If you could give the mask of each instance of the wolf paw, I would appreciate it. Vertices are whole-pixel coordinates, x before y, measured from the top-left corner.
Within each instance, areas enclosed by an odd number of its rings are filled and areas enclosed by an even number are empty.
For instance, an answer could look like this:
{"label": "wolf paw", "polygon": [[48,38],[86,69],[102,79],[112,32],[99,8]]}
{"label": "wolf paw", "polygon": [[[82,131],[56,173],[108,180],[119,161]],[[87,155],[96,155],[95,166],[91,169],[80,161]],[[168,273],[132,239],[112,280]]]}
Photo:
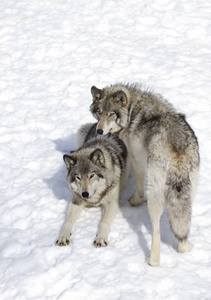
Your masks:
{"label": "wolf paw", "polygon": [[154,267],[159,266],[159,260],[157,261],[158,260],[153,260],[150,255],[146,260],[146,263],[149,265]]}
{"label": "wolf paw", "polygon": [[69,235],[61,235],[57,241],[56,240],[56,245],[61,246],[65,246],[70,244],[70,235],[72,234],[67,234]]}
{"label": "wolf paw", "polygon": [[94,242],[94,246],[97,247],[106,247],[108,243],[106,238],[102,236],[98,235],[97,236]]}
{"label": "wolf paw", "polygon": [[132,195],[134,196],[131,196],[129,200],[128,200],[131,206],[136,207],[137,207],[144,203],[145,201],[144,197],[136,197],[136,195]]}

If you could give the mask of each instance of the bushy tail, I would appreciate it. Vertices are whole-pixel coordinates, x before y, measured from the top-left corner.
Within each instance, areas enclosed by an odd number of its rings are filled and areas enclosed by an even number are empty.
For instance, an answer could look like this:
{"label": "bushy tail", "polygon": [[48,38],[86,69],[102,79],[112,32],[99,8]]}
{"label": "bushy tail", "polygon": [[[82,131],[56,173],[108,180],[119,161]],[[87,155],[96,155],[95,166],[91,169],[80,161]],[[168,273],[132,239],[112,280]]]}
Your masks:
{"label": "bushy tail", "polygon": [[167,187],[165,194],[166,205],[170,223],[171,228],[173,232],[178,239],[178,240],[182,240],[186,239],[189,233],[191,221],[192,201],[191,197],[192,193],[192,184],[189,177],[188,173],[181,175],[181,172],[178,176],[178,172],[168,174],[168,178],[166,183]]}
{"label": "bushy tail", "polygon": [[78,129],[76,137],[76,142],[77,148],[79,148],[86,142],[91,138],[95,136],[96,134],[96,129],[97,123],[88,123],[84,125],[83,125]]}

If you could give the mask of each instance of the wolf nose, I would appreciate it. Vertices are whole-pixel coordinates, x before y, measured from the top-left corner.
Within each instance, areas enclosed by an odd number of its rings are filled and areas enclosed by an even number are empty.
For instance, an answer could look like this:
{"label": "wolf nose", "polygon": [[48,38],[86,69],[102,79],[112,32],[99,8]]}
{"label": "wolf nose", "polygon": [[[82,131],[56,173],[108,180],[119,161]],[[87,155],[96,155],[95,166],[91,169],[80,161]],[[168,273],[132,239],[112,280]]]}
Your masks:
{"label": "wolf nose", "polygon": [[89,193],[87,192],[82,192],[82,197],[84,198],[88,198],[89,197]]}
{"label": "wolf nose", "polygon": [[101,129],[97,129],[97,134],[102,135],[103,134],[103,130]]}

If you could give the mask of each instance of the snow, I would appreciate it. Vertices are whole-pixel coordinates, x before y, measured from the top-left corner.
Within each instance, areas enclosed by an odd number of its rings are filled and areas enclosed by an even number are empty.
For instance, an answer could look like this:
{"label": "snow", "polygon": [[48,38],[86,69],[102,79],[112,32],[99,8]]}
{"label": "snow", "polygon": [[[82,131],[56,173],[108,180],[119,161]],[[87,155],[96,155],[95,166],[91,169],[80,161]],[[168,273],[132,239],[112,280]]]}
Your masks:
{"label": "snow", "polygon": [[[211,125],[210,121],[211,105],[210,99],[211,89],[211,1],[181,0],[130,0],[106,0],[78,1],[64,0],[28,1],[0,0],[0,110],[1,114],[0,165],[1,190],[0,209],[0,275],[1,299],[54,299],[126,300],[147,299],[194,300],[211,298],[211,205],[210,201],[211,191],[210,179],[211,175]],[[99,225],[101,214],[98,208],[85,210],[74,228],[70,247],[57,247],[55,243],[65,219],[65,212],[71,195],[66,183],[66,169],[61,155],[75,149],[76,131],[81,124],[94,121],[89,110],[91,99],[90,89],[93,84],[100,88],[119,81],[128,82],[140,82],[162,94],[180,111],[185,113],[199,140],[201,158],[200,181],[194,205],[190,240],[195,245],[191,253],[177,254],[177,242],[170,229],[166,211],[161,218],[161,265],[157,268],[150,267],[145,262],[150,250],[151,236],[151,224],[146,204],[138,208],[130,207],[128,200],[135,188],[134,176],[130,177],[127,187],[121,196],[120,209],[111,229],[108,248],[97,249],[92,245]]]}

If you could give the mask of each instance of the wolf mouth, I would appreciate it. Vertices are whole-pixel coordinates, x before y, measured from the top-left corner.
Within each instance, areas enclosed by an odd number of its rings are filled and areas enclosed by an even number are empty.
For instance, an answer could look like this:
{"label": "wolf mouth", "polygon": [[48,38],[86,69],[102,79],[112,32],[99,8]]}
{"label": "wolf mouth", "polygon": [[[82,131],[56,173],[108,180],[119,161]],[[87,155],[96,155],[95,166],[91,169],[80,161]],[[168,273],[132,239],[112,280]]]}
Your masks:
{"label": "wolf mouth", "polygon": [[85,197],[81,196],[81,197],[83,200],[87,200],[91,198],[92,197]]}

